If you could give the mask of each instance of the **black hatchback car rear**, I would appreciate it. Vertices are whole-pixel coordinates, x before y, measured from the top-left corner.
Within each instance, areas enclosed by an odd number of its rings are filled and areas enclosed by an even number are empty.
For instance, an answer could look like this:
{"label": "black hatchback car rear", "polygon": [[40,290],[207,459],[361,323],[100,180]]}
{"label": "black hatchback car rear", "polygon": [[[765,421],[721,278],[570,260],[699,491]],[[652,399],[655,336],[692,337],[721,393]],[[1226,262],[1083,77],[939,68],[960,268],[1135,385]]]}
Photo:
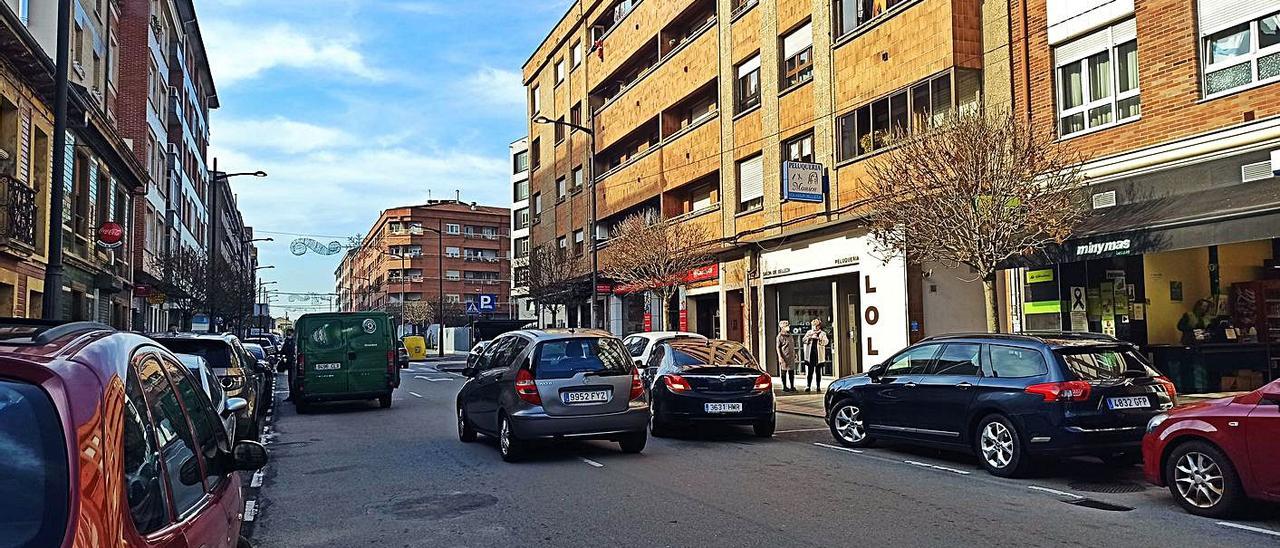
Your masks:
{"label": "black hatchback car rear", "polygon": [[734,341],[679,338],[659,342],[651,352],[645,376],[650,381],[651,410],[650,433],[655,436],[667,436],[673,427],[698,423],[744,424],[753,426],[755,434],[760,437],[771,437],[775,431],[776,413],[772,381],[742,344]]}
{"label": "black hatchback car rear", "polygon": [[908,348],[861,375],[842,378],[831,385],[825,399],[827,420],[835,440],[849,447],[862,447],[880,438],[971,450],[991,474],[1009,477],[1024,473],[1034,457],[1093,455],[1117,464],[1138,462],[1145,425],[1154,416],[1176,405],[1174,384],[1150,366],[1134,346],[1106,336],[1075,333],[1040,333],[1017,335],[954,335],[930,338]]}

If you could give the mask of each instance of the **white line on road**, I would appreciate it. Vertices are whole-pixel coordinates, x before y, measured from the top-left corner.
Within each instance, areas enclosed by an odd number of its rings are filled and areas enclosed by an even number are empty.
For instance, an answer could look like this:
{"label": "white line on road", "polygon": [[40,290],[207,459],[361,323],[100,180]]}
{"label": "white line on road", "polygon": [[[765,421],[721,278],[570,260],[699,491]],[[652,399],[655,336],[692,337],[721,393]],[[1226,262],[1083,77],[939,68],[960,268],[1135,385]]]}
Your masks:
{"label": "white line on road", "polygon": [[921,467],[963,475],[970,475],[970,472],[933,464],[911,460],[905,460],[902,462],[916,466]]}
{"label": "white line on road", "polygon": [[852,453],[860,454],[864,451],[855,449],[848,448],[822,443],[815,442],[813,445],[826,448]]}
{"label": "white line on road", "polygon": [[1064,497],[1076,499],[1081,499],[1085,497],[1072,493],[1053,489],[1034,485],[1028,485],[1029,489],[1048,493]]}
{"label": "white line on road", "polygon": [[598,462],[580,456],[580,460],[589,465],[598,468],[604,467],[604,465]]}
{"label": "white line on road", "polygon": [[411,391],[411,392],[408,393],[418,398],[422,398],[423,396],[417,393]]}
{"label": "white line on road", "polygon": [[1280,532],[1262,528],[1229,522],[1221,521],[1223,522],[1217,522],[1218,525],[1237,529],[1257,533],[1280,537]]}
{"label": "white line on road", "polygon": [[264,475],[264,471],[260,469],[253,474],[250,484],[250,488],[259,488],[262,484]]}
{"label": "white line on road", "polygon": [[249,500],[245,502],[243,521],[248,522],[254,521],[256,517],[257,505],[256,500]]}
{"label": "white line on road", "polygon": [[773,432],[777,434],[798,433],[803,432],[826,431],[829,429],[825,428],[809,428],[807,429],[803,429],[781,430]]}

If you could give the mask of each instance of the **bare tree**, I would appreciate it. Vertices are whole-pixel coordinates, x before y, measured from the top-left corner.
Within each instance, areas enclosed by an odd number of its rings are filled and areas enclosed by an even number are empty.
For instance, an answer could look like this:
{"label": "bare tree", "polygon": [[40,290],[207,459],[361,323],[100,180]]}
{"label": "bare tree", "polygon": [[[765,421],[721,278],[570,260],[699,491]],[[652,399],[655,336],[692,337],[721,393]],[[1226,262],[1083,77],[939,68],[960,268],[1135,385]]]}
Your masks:
{"label": "bare tree", "polygon": [[549,306],[552,312],[552,323],[557,321],[557,305],[573,305],[580,304],[588,298],[590,291],[579,279],[585,272],[583,257],[572,254],[566,249],[549,249],[539,246],[531,251],[529,257],[528,297],[540,306]]}
{"label": "bare tree", "polygon": [[702,266],[713,260],[712,249],[707,243],[712,239],[705,226],[684,222],[664,222],[649,214],[637,213],[627,217],[615,226],[608,248],[603,273],[632,291],[651,291],[661,299],[662,323],[667,323],[669,316],[670,302],[692,269]]}
{"label": "bare tree", "polygon": [[956,115],[920,136],[895,135],[895,146],[868,165],[869,218],[872,235],[884,250],[898,254],[913,263],[939,263],[947,267],[968,266],[983,283],[988,331],[999,331],[995,281],[996,270],[1012,259],[1033,255],[1068,238],[1088,214],[1082,191],[1087,185],[1080,171],[1082,158],[1057,140],[1051,128],[1039,132],[1012,115],[970,112]]}

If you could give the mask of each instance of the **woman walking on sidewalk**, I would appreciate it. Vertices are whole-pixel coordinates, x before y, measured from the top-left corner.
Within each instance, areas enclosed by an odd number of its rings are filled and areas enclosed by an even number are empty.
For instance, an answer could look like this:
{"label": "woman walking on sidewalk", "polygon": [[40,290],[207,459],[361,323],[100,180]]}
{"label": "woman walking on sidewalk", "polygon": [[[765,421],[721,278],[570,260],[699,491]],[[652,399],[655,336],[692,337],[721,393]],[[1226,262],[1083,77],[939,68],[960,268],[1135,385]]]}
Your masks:
{"label": "woman walking on sidewalk", "polygon": [[794,368],[796,353],[795,342],[790,332],[790,324],[788,320],[781,320],[779,324],[779,331],[776,341],[776,351],[779,362],[780,374],[785,392],[795,391],[795,375]]}
{"label": "woman walking on sidewalk", "polygon": [[829,344],[829,339],[822,327],[822,320],[814,318],[811,322],[811,328],[804,336],[801,343],[804,345],[806,362],[808,370],[806,378],[806,393],[814,389],[821,392],[821,379],[822,375],[820,364]]}

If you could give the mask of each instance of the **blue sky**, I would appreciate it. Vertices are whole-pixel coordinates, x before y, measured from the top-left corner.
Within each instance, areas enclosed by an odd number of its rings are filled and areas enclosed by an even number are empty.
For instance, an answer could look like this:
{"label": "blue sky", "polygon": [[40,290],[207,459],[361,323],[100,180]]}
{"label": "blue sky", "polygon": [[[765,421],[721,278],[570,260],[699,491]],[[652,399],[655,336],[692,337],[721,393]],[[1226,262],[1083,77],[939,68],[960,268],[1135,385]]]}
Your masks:
{"label": "blue sky", "polygon": [[525,93],[520,82],[521,66],[572,0],[197,0],[196,5],[222,107],[211,114],[212,150],[224,172],[267,170],[269,179],[239,178],[231,180],[248,224],[277,241],[260,244],[260,262],[276,268],[262,271],[265,280],[278,280],[277,290],[288,292],[332,292],[337,257],[295,256],[289,253],[290,233],[330,236],[352,235],[366,230],[384,208],[426,201],[427,197],[450,197],[460,188],[464,200],[509,207],[510,197],[507,145],[525,133]]}

